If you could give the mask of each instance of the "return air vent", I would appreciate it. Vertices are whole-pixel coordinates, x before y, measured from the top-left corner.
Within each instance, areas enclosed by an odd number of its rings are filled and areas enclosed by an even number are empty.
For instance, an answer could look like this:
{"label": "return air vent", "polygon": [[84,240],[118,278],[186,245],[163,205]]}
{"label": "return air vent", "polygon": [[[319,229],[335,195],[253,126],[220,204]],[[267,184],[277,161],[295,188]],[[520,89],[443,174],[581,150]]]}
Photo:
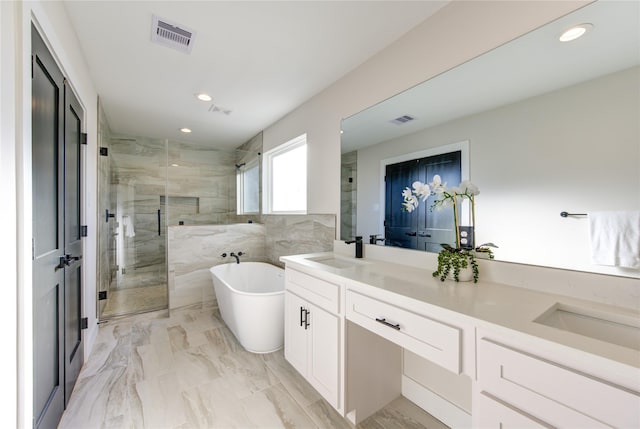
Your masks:
{"label": "return air vent", "polygon": [[151,41],[158,44],[175,49],[184,53],[190,54],[192,49],[195,32],[181,25],[170,22],[155,15],[152,15]]}
{"label": "return air vent", "polygon": [[397,125],[402,125],[406,123],[414,120],[415,118],[411,116],[407,115],[404,115],[389,121]]}

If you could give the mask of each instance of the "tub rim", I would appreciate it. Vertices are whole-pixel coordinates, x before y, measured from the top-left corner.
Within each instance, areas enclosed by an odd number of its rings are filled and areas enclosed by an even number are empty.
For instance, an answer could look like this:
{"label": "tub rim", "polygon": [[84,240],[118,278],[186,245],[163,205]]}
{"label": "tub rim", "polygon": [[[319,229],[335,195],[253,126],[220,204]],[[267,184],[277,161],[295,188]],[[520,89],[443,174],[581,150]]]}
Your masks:
{"label": "tub rim", "polygon": [[[283,282],[283,287],[281,291],[271,292],[249,292],[241,291],[233,287],[227,282],[220,278],[214,271],[215,268],[221,266],[226,265],[237,264],[234,262],[230,262],[228,263],[224,263],[213,266],[209,270],[212,276],[216,277],[217,279],[229,289],[235,293],[240,295],[261,297],[264,296],[273,296],[283,294],[285,290],[284,281]],[[268,265],[272,267],[276,268],[284,273],[284,269],[275,265],[271,264],[267,262],[253,261],[247,261],[245,262],[241,262],[241,264],[257,264]]]}

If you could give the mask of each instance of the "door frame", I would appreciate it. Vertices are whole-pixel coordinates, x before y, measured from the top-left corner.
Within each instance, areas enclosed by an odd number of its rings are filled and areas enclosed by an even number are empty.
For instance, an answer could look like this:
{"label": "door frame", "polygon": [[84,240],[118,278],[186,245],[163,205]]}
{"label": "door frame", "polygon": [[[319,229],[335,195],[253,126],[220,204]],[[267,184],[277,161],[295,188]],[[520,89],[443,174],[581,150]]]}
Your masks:
{"label": "door frame", "polygon": [[[380,172],[379,176],[380,180],[379,187],[379,208],[378,231],[384,231],[384,224],[386,212],[386,194],[385,177],[387,165],[394,164],[406,161],[428,157],[456,151],[461,151],[461,180],[470,180],[470,140],[465,140],[458,142],[444,145],[383,159],[380,162]],[[470,217],[470,212],[468,207],[464,205],[461,210],[461,219],[465,220],[468,224]],[[456,187],[459,184],[448,184]],[[408,188],[413,184],[407,184]]]}

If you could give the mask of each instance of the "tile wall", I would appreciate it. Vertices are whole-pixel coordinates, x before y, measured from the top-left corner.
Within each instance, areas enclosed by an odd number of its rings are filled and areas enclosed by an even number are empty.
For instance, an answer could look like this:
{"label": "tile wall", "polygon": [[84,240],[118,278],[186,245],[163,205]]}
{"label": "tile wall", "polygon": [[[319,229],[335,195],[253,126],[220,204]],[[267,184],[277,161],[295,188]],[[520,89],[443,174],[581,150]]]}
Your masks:
{"label": "tile wall", "polygon": [[242,261],[251,261],[266,262],[283,267],[278,257],[285,255],[326,251],[332,250],[335,235],[336,215],[263,215],[260,223],[252,223],[217,225],[168,226],[169,306],[171,310],[193,304],[208,303],[215,300],[209,268],[218,264],[233,262],[229,257],[223,258],[220,254],[243,251]]}

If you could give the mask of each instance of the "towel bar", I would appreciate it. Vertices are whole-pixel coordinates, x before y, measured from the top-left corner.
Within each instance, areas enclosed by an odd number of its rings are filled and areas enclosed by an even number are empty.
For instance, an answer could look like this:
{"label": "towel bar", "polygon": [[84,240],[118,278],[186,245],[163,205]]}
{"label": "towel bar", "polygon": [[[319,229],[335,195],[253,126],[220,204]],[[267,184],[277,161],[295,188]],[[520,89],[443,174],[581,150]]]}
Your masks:
{"label": "towel bar", "polygon": [[589,214],[583,213],[569,213],[565,211],[562,211],[560,214],[561,217],[566,217],[564,218],[571,216],[586,216]]}

